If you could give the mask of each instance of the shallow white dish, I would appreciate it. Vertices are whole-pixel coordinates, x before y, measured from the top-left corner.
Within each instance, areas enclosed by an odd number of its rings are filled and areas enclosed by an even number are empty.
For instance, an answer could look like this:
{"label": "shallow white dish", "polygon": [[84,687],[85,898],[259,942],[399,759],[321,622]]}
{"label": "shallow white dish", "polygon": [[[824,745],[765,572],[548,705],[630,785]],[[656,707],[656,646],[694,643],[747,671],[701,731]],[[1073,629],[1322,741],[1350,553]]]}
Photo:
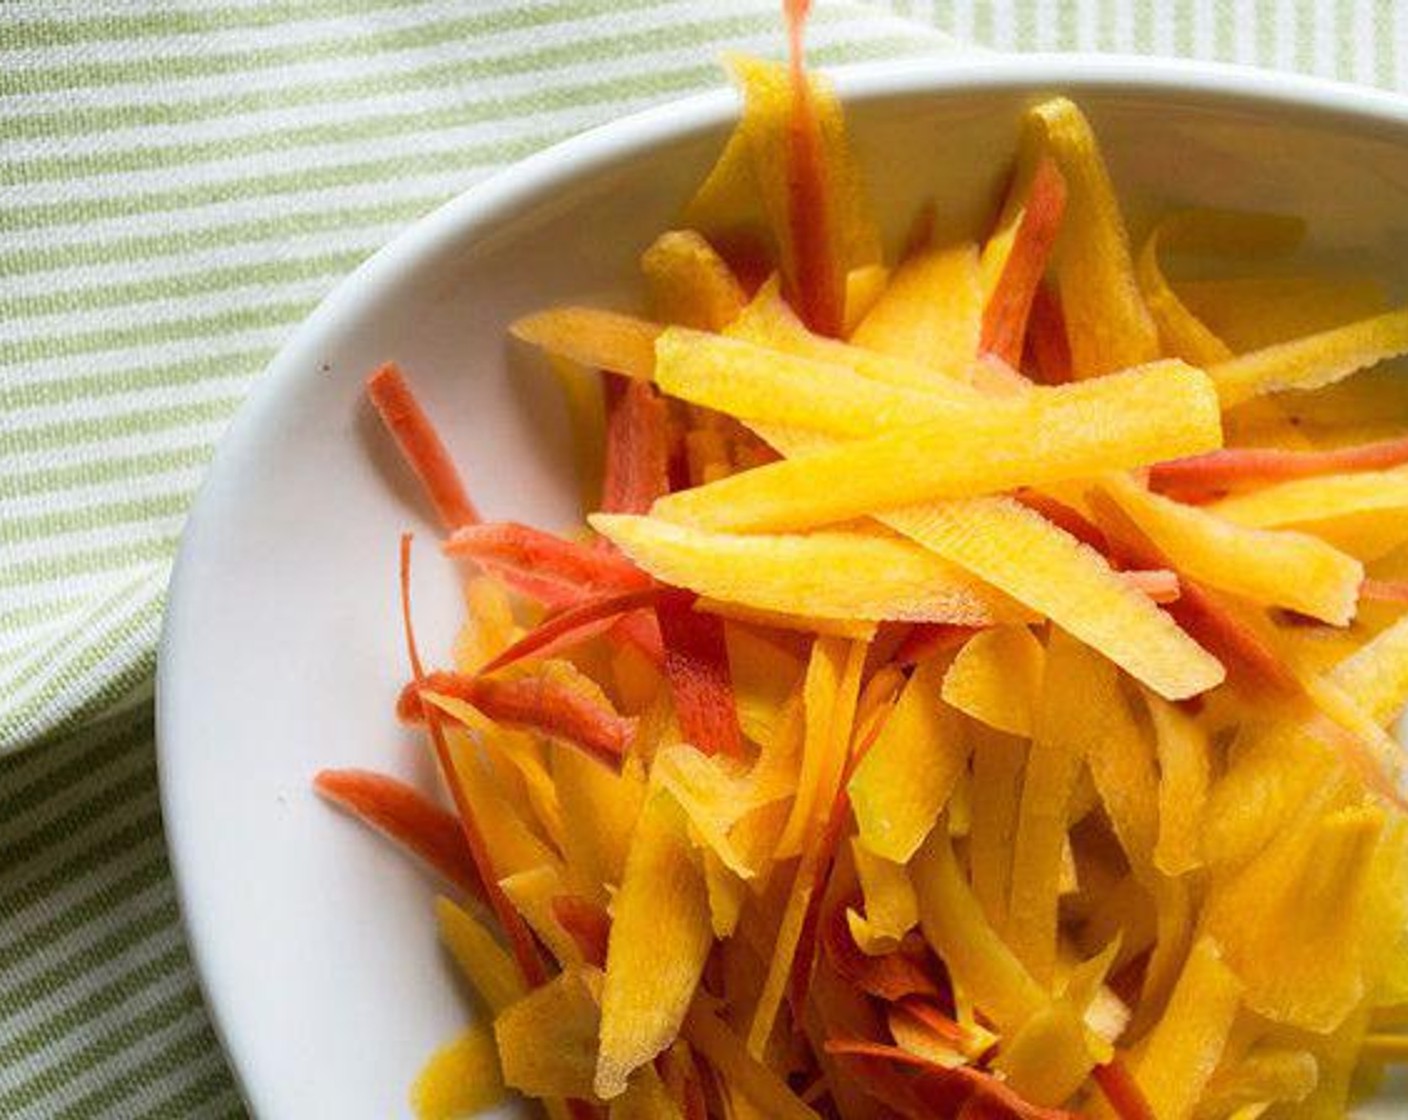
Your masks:
{"label": "shallow white dish", "polygon": [[[463,1025],[468,1009],[437,946],[429,906],[433,884],[389,846],[314,798],[308,781],[323,766],[366,766],[428,782],[425,752],[394,721],[391,704],[404,675],[395,593],[396,535],[406,527],[423,529],[416,580],[417,615],[428,654],[443,653],[459,613],[453,578],[434,550],[430,524],[359,400],[363,375],[390,357],[408,370],[444,432],[484,514],[558,527],[578,518],[564,415],[550,382],[510,359],[504,326],[520,313],[567,300],[629,301],[638,252],[670,222],[717,152],[736,109],[725,90],[611,124],[532,158],[456,199],[409,230],[340,285],[274,360],[225,437],[191,516],[172,584],[159,665],[158,728],[165,823],[190,941],[214,1021],[254,1113],[265,1120],[334,1116],[349,1120],[407,1115],[407,1085],[429,1051]],[[1408,102],[1370,91],[1231,68],[1136,59],[1031,56],[868,65],[836,74],[875,199],[896,237],[925,197],[937,199],[941,231],[971,234],[989,208],[1012,149],[1019,110],[1037,94],[1070,92],[1092,117],[1135,223],[1152,208],[1185,203],[1282,210],[1307,216],[1317,248],[1366,260],[1402,292],[1408,277]],[[1408,1093],[1399,1088],[1362,1116],[1403,1115]]]}

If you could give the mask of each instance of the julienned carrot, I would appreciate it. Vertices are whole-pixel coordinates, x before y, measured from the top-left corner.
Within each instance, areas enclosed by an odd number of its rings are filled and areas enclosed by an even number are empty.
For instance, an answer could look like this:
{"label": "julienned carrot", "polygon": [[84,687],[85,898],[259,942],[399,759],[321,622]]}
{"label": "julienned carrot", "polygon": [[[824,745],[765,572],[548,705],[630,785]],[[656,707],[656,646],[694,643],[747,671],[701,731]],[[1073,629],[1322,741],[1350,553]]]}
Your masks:
{"label": "julienned carrot", "polygon": [[1110,1106],[1120,1120],[1158,1120],[1138,1084],[1121,1061],[1117,1058],[1106,1064],[1093,1069],[1093,1076]]}
{"label": "julienned carrot", "polygon": [[740,759],[744,751],[721,617],[695,610],[696,595],[675,589],[661,589],[654,604],[664,648],[664,668],[672,689],[679,726],[684,738],[702,752]]}
{"label": "julienned carrot", "polygon": [[639,589],[587,599],[550,616],[523,637],[504,650],[480,669],[480,674],[489,674],[529,657],[545,658],[577,645],[612,626],[625,615],[652,605],[661,593],[658,588],[647,587]]}
{"label": "julienned carrot", "polygon": [[1000,276],[983,311],[979,352],[997,356],[1015,368],[1022,359],[1030,312],[1058,234],[1066,204],[1066,183],[1051,156],[1043,156],[1034,172],[1026,203]]}
{"label": "julienned carrot", "polygon": [[1039,513],[1049,521],[1084,544],[1103,552],[1108,546],[1101,529],[1076,510],[1066,504],[1035,490],[1023,489],[1016,494],[1017,501]]}
{"label": "julienned carrot", "polygon": [[398,366],[387,362],[374,372],[365,382],[368,396],[407,462],[418,477],[445,529],[449,531],[479,522],[479,516],[443,443]]}
{"label": "julienned carrot", "polygon": [[606,374],[607,408],[606,453],[601,506],[604,512],[641,514],[647,512],[655,500],[669,492],[670,438],[668,405],[652,384]]}
{"label": "julienned carrot", "polygon": [[323,770],[314,778],[314,787],[322,796],[401,844],[456,886],[486,902],[487,895],[460,823],[456,816],[430,800],[412,786],[384,774],[358,769]]}
{"label": "julienned carrot", "polygon": [[470,559],[501,577],[517,590],[553,608],[578,605],[584,598],[650,587],[652,579],[618,552],[602,549],[513,522],[492,522],[463,527],[447,538],[443,551],[452,556]]}
{"label": "julienned carrot", "polygon": [[790,293],[805,324],[816,334],[837,338],[843,331],[845,314],[845,279],[843,263],[836,257],[835,202],[828,184],[820,126],[806,69],[803,36],[811,0],[786,0],[785,9],[788,31],[792,97],[791,119],[784,156],[788,166],[788,217],[794,258],[788,283],[796,289]]}
{"label": "julienned carrot", "polygon": [[[1305,693],[1297,677],[1260,637],[1220,605],[1200,585],[1180,574],[1180,593],[1178,599],[1164,607],[1180,626],[1226,666],[1230,675],[1245,688],[1275,696],[1301,696]],[[1110,546],[1112,558],[1128,566],[1156,569],[1172,567],[1159,549],[1104,492],[1093,491],[1089,499]]]}
{"label": "julienned carrot", "polygon": [[1053,385],[1070,382],[1073,378],[1072,356],[1063,313],[1058,295],[1052,287],[1043,283],[1036,288],[1028,317],[1026,347],[1034,380],[1042,384]]}
{"label": "julienned carrot", "polygon": [[602,906],[578,895],[561,895],[553,898],[550,905],[553,918],[572,938],[587,963],[600,968],[605,966],[611,920],[609,915]]}
{"label": "julienned carrot", "polygon": [[[455,767],[436,710],[416,696],[416,702],[431,737],[442,781],[451,792],[466,842],[493,911],[509,940],[525,983],[530,987],[537,987],[547,979],[544,967],[527,926],[501,887],[487,846],[456,774]],[[400,542],[400,589],[404,638],[414,681],[421,685],[426,679],[415,637],[410,602],[411,533],[404,533]]]}
{"label": "julienned carrot", "polygon": [[993,1075],[969,1066],[946,1067],[896,1046],[863,1039],[845,1038],[828,1038],[824,1044],[825,1051],[834,1056],[872,1059],[917,1071],[919,1077],[907,1080],[919,1093],[919,1099],[933,1105],[936,1097],[950,1099],[976,1097],[992,1114],[1009,1116],[1017,1120],[1074,1120],[1074,1114],[1062,1110],[1038,1106],[1024,1099]]}
{"label": "julienned carrot", "polygon": [[568,686],[544,677],[527,677],[505,681],[456,672],[437,672],[417,676],[401,695],[397,710],[401,718],[416,721],[419,709],[430,711],[421,700],[422,693],[432,692],[468,703],[487,717],[505,725],[553,736],[613,765],[619,762],[634,735],[635,721],[604,708]]}
{"label": "julienned carrot", "polygon": [[1151,489],[1177,496],[1187,492],[1202,496],[1244,484],[1277,482],[1320,475],[1388,469],[1408,462],[1408,437],[1325,450],[1303,451],[1272,448],[1229,448],[1155,465],[1150,470]]}

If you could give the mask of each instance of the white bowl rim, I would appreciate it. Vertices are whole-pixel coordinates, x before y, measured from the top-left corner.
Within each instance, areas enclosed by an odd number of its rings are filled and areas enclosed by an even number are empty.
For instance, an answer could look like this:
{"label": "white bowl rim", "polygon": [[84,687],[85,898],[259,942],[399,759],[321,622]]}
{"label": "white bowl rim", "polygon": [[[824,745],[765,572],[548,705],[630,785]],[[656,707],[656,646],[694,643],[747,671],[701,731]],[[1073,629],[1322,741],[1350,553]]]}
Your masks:
{"label": "white bowl rim", "polygon": [[[183,823],[181,764],[176,742],[179,711],[192,703],[181,683],[182,652],[171,620],[199,608],[201,592],[192,574],[192,558],[201,552],[211,520],[205,497],[211,479],[247,462],[263,425],[294,380],[312,375],[320,339],[341,329],[433,251],[557,189],[561,183],[589,174],[654,145],[725,125],[738,110],[735,91],[721,87],[624,116],[552,145],[484,179],[417,220],[343,279],[299,326],[257,380],[218,445],[186,523],[172,573],[157,660],[156,717],[157,761],[165,836],[186,939],[210,1018],[241,1092],[256,1116],[267,1099],[246,1063],[252,1051],[245,1039],[256,1026],[230,1018],[226,993],[243,978],[219,973],[205,950],[207,923],[201,898],[205,888],[191,867],[199,856]],[[1279,108],[1342,121],[1348,128],[1392,134],[1408,145],[1408,96],[1315,77],[1223,63],[1117,54],[1057,53],[1002,54],[973,52],[825,67],[839,95],[849,103],[928,93],[950,95],[972,92],[1122,92],[1145,96],[1181,96],[1231,107]]]}

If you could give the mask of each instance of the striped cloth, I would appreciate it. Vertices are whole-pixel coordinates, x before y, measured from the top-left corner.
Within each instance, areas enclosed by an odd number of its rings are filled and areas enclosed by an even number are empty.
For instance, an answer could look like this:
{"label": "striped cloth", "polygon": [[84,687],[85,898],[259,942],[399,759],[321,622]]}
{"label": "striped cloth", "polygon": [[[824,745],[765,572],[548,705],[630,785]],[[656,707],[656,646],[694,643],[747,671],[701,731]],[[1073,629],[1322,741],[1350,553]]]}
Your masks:
{"label": "striped cloth", "polygon": [[[183,943],[161,837],[152,744],[151,680],[163,589],[184,513],[215,440],[276,346],[342,275],[414,218],[499,167],[553,141],[641,106],[717,84],[712,57],[726,46],[775,53],[780,37],[770,0],[623,3],[612,0],[176,0],[138,5],[106,0],[0,0],[0,1117],[220,1117],[244,1112],[205,1016]],[[944,51],[956,38],[1007,49],[1115,49],[1235,60],[1408,88],[1408,5],[1387,0],[998,0],[894,0],[888,5],[822,2],[812,37],[819,62]]]}

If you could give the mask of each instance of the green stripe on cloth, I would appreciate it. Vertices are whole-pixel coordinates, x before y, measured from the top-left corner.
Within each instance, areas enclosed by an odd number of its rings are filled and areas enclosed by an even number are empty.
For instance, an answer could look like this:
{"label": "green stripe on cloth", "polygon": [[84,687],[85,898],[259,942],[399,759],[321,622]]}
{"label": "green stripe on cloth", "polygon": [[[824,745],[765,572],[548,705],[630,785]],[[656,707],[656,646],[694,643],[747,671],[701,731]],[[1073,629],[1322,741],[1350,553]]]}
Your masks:
{"label": "green stripe on cloth", "polygon": [[[156,797],[150,701],[154,645],[170,559],[201,468],[248,386],[286,335],[342,276],[410,221],[508,162],[622,112],[719,84],[711,58],[727,47],[777,52],[780,37],[774,0],[622,2],[614,0],[163,0],[138,7],[117,0],[7,0],[0,16],[0,486],[0,1117],[236,1117],[244,1112],[205,1018],[179,928]],[[949,34],[996,49],[1103,49],[1172,53],[1292,68],[1399,89],[1408,85],[1408,14],[1391,0],[1259,0],[1234,5],[1223,0],[895,0],[889,4],[818,3],[814,57],[826,62],[943,51]]]}

